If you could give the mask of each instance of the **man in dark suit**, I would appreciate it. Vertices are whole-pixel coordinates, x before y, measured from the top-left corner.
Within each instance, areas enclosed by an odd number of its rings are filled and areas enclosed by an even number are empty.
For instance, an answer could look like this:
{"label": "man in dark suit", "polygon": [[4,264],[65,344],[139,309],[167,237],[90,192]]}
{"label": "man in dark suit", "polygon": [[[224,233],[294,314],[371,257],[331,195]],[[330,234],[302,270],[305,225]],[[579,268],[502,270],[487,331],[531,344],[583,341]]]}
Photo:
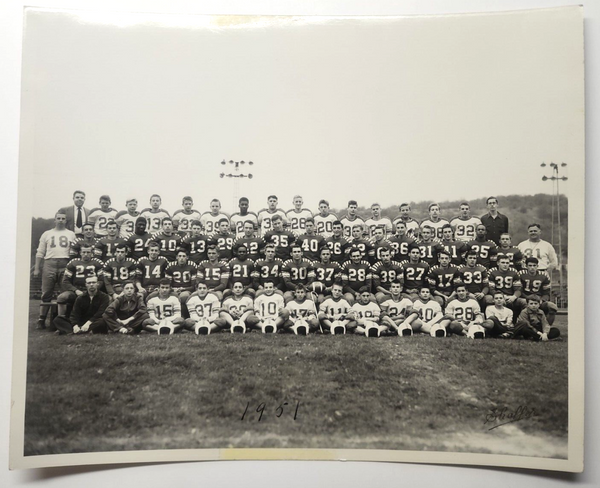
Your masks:
{"label": "man in dark suit", "polygon": [[481,223],[486,227],[487,233],[487,238],[492,241],[497,245],[500,245],[500,238],[503,233],[508,233],[509,222],[508,217],[498,212],[498,199],[492,196],[487,199],[486,203],[489,213],[481,217]]}
{"label": "man in dark suit", "polygon": [[66,214],[66,228],[72,231],[76,234],[76,237],[82,237],[83,235],[82,227],[87,221],[90,211],[83,206],[85,201],[86,196],[84,192],[77,189],[73,194],[73,199],[74,205],[65,207],[60,209],[59,212]]}

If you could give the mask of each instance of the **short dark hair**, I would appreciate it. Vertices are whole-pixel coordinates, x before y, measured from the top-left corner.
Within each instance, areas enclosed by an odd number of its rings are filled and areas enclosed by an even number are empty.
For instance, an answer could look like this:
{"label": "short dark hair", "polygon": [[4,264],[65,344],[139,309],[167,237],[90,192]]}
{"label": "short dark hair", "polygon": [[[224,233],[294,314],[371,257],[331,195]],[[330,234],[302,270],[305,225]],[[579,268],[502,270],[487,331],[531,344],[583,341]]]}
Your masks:
{"label": "short dark hair", "polygon": [[81,194],[85,197],[86,196],[85,192],[80,190],[75,190],[73,194],[73,199],[77,194]]}
{"label": "short dark hair", "polygon": [[537,227],[541,230],[542,230],[542,226],[538,223],[531,223],[533,224],[529,224],[527,228],[528,230],[532,227]]}
{"label": "short dark hair", "polygon": [[169,285],[167,286],[171,287],[171,282],[168,278],[164,278],[159,281],[159,286],[165,285]]}
{"label": "short dark hair", "polygon": [[491,196],[486,199],[486,204],[488,204],[490,200],[496,200],[496,203],[499,203],[497,198],[495,196]]}
{"label": "short dark hair", "polygon": [[525,263],[526,265],[531,263],[538,264],[539,264],[539,260],[536,258],[532,256],[525,260]]}
{"label": "short dark hair", "polygon": [[347,206],[349,207],[350,205],[354,205],[358,206],[358,205],[357,201],[353,200],[349,200]]}

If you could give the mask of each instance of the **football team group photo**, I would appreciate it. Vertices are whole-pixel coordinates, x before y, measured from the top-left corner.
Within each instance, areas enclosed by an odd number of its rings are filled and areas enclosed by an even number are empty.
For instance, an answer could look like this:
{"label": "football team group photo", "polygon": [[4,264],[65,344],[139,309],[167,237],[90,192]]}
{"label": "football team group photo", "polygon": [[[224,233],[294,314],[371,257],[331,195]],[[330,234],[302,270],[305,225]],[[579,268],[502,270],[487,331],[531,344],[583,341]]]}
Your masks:
{"label": "football team group photo", "polygon": [[551,272],[557,268],[557,253],[550,243],[541,239],[542,225],[534,221],[527,226],[528,240],[513,244],[507,217],[499,212],[497,197],[486,198],[487,215],[472,216],[469,203],[461,203],[456,216],[442,216],[439,203],[428,204],[428,219],[414,220],[409,203],[399,204],[397,217],[383,217],[380,203],[369,205],[369,215],[359,215],[357,201],[350,199],[342,216],[332,212],[329,201],[321,199],[315,212],[305,207],[302,195],[293,196],[293,208],[281,209],[277,195],[268,195],[265,208],[252,212],[248,198],[240,197],[238,211],[230,215],[222,212],[220,199],[210,200],[210,209],[196,210],[192,196],[182,197],[182,209],[163,209],[160,194],[148,198],[149,207],[140,209],[137,198],[127,199],[122,209],[114,209],[109,195],[100,196],[97,208],[85,208],[86,192],[73,192],[73,205],[56,211],[53,228],[43,232],[36,251],[33,278],[41,277],[41,301],[37,328],[53,330],[57,334],[114,333],[124,334],[193,332],[201,336],[224,331],[233,333],[360,334],[368,337],[411,336],[417,332],[437,337],[456,335],[473,339],[494,338],[546,341],[560,337],[560,330],[552,326],[558,309],[551,299]]}

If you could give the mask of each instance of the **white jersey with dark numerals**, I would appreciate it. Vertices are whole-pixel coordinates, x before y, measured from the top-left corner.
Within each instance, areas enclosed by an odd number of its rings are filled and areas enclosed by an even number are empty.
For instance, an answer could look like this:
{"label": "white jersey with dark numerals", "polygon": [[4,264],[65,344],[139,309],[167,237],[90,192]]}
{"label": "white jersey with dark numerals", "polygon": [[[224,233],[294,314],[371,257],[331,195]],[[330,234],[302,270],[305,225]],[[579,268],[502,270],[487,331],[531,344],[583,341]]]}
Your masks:
{"label": "white jersey with dark numerals", "polygon": [[305,318],[318,314],[316,308],[314,301],[306,298],[303,302],[299,303],[295,300],[289,301],[285,308],[290,312],[290,317],[294,319]]}
{"label": "white jersey with dark numerals", "polygon": [[421,222],[420,227],[421,230],[426,226],[430,227],[434,229],[434,237],[441,241],[442,237],[442,228],[445,226],[450,224],[448,220],[444,219],[440,219],[439,221],[435,222],[430,219],[426,219]]}
{"label": "white jersey with dark numerals", "polygon": [[238,212],[232,214],[230,220],[232,228],[232,232],[236,233],[236,237],[240,237],[244,236],[244,225],[246,221],[251,221],[256,229],[258,228],[258,219],[257,215],[253,212],[249,212],[243,216]]}
{"label": "white jersey with dark numerals", "polygon": [[164,300],[157,296],[150,299],[147,304],[148,313],[150,317],[159,320],[167,318],[176,318],[181,316],[181,306],[178,298],[174,296],[170,296]]}
{"label": "white jersey with dark numerals", "polygon": [[392,235],[393,226],[392,222],[389,218],[385,217],[380,217],[379,219],[375,219],[372,217],[365,221],[365,224],[368,230],[369,237],[373,237],[373,233],[376,228],[383,228],[387,237]]}
{"label": "white jersey with dark numerals", "polygon": [[450,223],[454,231],[454,235],[456,240],[466,242],[470,241],[475,239],[476,235],[476,227],[481,224],[481,220],[477,217],[471,217],[467,220],[457,217],[452,219]]}
{"label": "white jersey with dark numerals", "polygon": [[100,208],[95,208],[90,211],[88,217],[88,221],[94,224],[94,232],[96,236],[107,236],[107,225],[110,220],[115,220],[117,214],[117,210],[111,208],[105,211]]}
{"label": "white jersey with dark numerals", "polygon": [[351,306],[348,301],[343,298],[336,300],[332,297],[329,297],[321,303],[319,307],[319,311],[329,316],[333,316],[333,320],[339,320],[343,316],[347,315],[351,311]]}
{"label": "white jersey with dark numerals", "polygon": [[196,321],[205,318],[210,322],[212,322],[218,318],[221,303],[217,297],[213,294],[209,292],[203,300],[198,295],[194,295],[189,298],[186,303],[186,306],[191,318]]}
{"label": "white jersey with dark numerals", "polygon": [[280,311],[284,309],[285,305],[283,297],[280,295],[275,293],[271,295],[263,294],[254,300],[254,306],[255,314],[261,319],[277,319]]}
{"label": "white jersey with dark numerals", "polygon": [[429,321],[433,319],[436,314],[442,313],[442,308],[439,303],[435,301],[430,299],[428,302],[424,302],[418,299],[413,303],[413,311],[418,312],[420,318],[425,321]]}
{"label": "white jersey with dark numerals", "polygon": [[178,210],[173,217],[173,225],[177,232],[189,234],[191,233],[191,225],[193,221],[199,221],[202,215],[197,210],[193,210],[189,213],[187,213],[183,210]]}
{"label": "white jersey with dark numerals", "polygon": [[386,312],[389,316],[393,318],[399,315],[408,316],[407,312],[412,309],[413,305],[412,301],[407,298],[403,298],[397,301],[392,298],[390,298],[381,303],[381,309]]}
{"label": "white jersey with dark numerals", "polygon": [[230,223],[230,219],[225,213],[220,213],[215,216],[210,212],[205,212],[200,219],[204,230],[203,231],[204,234],[212,236],[218,232],[218,222],[224,218]]}
{"label": "white jersey with dark numerals", "polygon": [[380,306],[373,302],[369,302],[368,304],[364,305],[359,302],[357,302],[351,307],[351,311],[354,313],[355,319],[364,319],[373,321],[378,322],[381,312]]}
{"label": "white jersey with dark numerals", "polygon": [[137,211],[135,215],[128,214],[130,213],[126,211],[122,211],[116,214],[115,220],[119,227],[119,237],[126,238],[130,236],[135,230],[135,224],[137,220],[140,215]]}
{"label": "white jersey with dark numerals", "polygon": [[298,235],[304,234],[306,229],[306,218],[312,218],[313,216],[312,212],[309,209],[303,208],[298,212],[294,209],[287,211],[286,216],[290,224],[289,230]]}
{"label": "white jersey with dark numerals", "polygon": [[276,214],[282,217],[284,224],[287,223],[287,217],[284,211],[278,208],[273,212],[271,212],[267,209],[263,209],[258,212],[258,224],[260,227],[260,235],[263,236],[269,231],[273,229],[272,219]]}
{"label": "white jersey with dark numerals", "polygon": [[142,210],[141,216],[147,220],[147,225],[146,232],[151,233],[156,233],[162,231],[162,222],[164,218],[170,217],[169,213],[163,209],[159,209],[157,212],[153,212],[149,209]]}
{"label": "white jersey with dark numerals", "polygon": [[66,229],[61,230],[51,229],[44,232],[40,238],[39,244],[37,249],[36,256],[46,259],[68,259],[70,256],[70,246],[76,241],[76,237],[73,231]]}
{"label": "white jersey with dark numerals", "polygon": [[237,312],[242,315],[249,310],[253,310],[253,303],[252,299],[247,296],[242,296],[240,300],[236,300],[232,295],[224,300],[222,306],[222,310],[230,313],[233,312]]}
{"label": "white jersey with dark numerals", "polygon": [[313,216],[316,228],[316,233],[326,238],[331,236],[333,233],[332,229],[333,223],[338,219],[336,215],[330,212],[326,217],[318,213]]}
{"label": "white jersey with dark numerals", "polygon": [[481,315],[481,310],[479,304],[475,299],[470,298],[462,302],[460,299],[455,299],[449,302],[446,308],[445,313],[456,320],[466,322],[471,322]]}

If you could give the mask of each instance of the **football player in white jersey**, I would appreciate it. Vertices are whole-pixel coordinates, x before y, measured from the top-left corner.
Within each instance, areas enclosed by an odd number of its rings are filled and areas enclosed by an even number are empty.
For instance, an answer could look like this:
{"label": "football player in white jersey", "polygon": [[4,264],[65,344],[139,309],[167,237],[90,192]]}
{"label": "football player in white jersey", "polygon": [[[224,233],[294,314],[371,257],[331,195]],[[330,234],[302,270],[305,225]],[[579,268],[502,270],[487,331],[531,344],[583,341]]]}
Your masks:
{"label": "football player in white jersey", "polygon": [[145,320],[142,325],[145,330],[152,332],[156,332],[160,335],[171,335],[180,330],[183,326],[184,320],[181,314],[181,305],[179,299],[175,296],[171,295],[171,284],[169,279],[161,279],[159,286],[159,295],[148,300],[147,307],[149,318]]}
{"label": "football player in white jersey", "polygon": [[40,315],[38,320],[37,327],[41,329],[45,329],[45,322],[50,307],[43,304],[51,302],[56,284],[62,282],[63,276],[70,257],[69,253],[70,247],[76,239],[76,235],[73,231],[66,229],[66,214],[60,211],[55,214],[54,228],[44,232],[40,238],[36,254],[33,276],[36,278],[42,273],[42,303],[40,307]]}
{"label": "football player in white jersey", "polygon": [[419,222],[414,219],[410,216],[411,208],[408,203],[402,203],[399,207],[399,216],[393,219],[393,225],[396,226],[399,222],[403,222],[405,224],[406,228],[405,236],[412,238],[418,237],[419,226]]}
{"label": "football player in white jersey", "polygon": [[346,317],[351,320],[347,325],[347,330],[352,330],[356,333],[362,334],[368,337],[378,337],[389,330],[389,326],[385,324],[380,324],[381,309],[377,303],[371,301],[371,295],[369,287],[365,286],[359,289],[358,300],[351,308],[350,312]]}
{"label": "football player in white jersey", "polygon": [[209,293],[207,285],[203,282],[197,283],[197,292],[187,300],[186,305],[190,317],[184,321],[184,327],[189,330],[193,331],[199,335],[206,335],[219,330],[225,327],[226,323],[224,319],[219,317],[221,303],[216,295]]}
{"label": "football player in white jersey", "polygon": [[289,230],[298,235],[304,234],[306,230],[306,220],[313,217],[312,212],[308,209],[303,207],[303,197],[297,194],[293,199],[294,208],[285,213],[289,224]]}
{"label": "football player in white jersey", "polygon": [[277,214],[281,216],[284,225],[288,225],[288,220],[286,215],[284,211],[277,207],[278,203],[278,197],[275,195],[270,195],[267,199],[267,208],[261,209],[258,213],[258,224],[260,228],[260,235],[263,236],[269,231],[273,229],[272,222],[272,217]]}
{"label": "football player in white jersey", "polygon": [[450,223],[454,231],[454,236],[456,240],[466,242],[476,239],[476,229],[478,225],[481,225],[481,220],[477,217],[470,216],[470,206],[466,201],[460,204],[460,212],[459,216],[451,220]]}
{"label": "football player in white jersey", "polygon": [[111,201],[110,197],[107,195],[102,195],[99,200],[100,207],[91,210],[88,216],[88,222],[93,223],[95,236],[99,238],[107,236],[107,223],[112,220],[114,220],[118,211],[110,207]]}
{"label": "football player in white jersey", "polygon": [[328,330],[333,335],[346,333],[346,327],[350,320],[346,317],[350,311],[351,307],[348,301],[343,298],[343,283],[337,282],[331,286],[331,296],[327,298],[320,304],[318,318],[324,330]]}
{"label": "football player in white jersey", "polygon": [[358,206],[357,201],[353,200],[349,200],[347,208],[347,214],[339,220],[342,222],[343,228],[343,236],[349,240],[352,236],[352,230],[355,226],[360,224],[364,225],[364,221],[357,213]]}
{"label": "football player in white jersey", "polygon": [[174,214],[172,219],[175,230],[177,232],[183,237],[192,234],[191,225],[193,221],[200,220],[201,216],[200,212],[194,209],[193,208],[193,200],[191,196],[183,196],[182,203],[183,209],[177,210]]}
{"label": "football player in white jersey", "polygon": [[289,312],[284,308],[285,304],[282,295],[275,293],[275,286],[273,280],[266,280],[263,285],[263,292],[254,302],[254,314],[249,315],[246,322],[249,327],[260,330],[264,333],[276,333],[289,318]]}
{"label": "football player in white jersey", "polygon": [[147,232],[152,233],[156,233],[160,231],[162,227],[162,220],[167,217],[170,217],[170,214],[165,210],[160,207],[162,201],[160,196],[154,193],[150,198],[150,208],[144,209],[141,213],[142,217],[146,218],[147,222]]}
{"label": "football player in white jersey", "polygon": [[402,329],[408,324],[412,327],[413,331],[418,331],[429,334],[433,337],[446,337],[446,329],[450,322],[450,319],[445,318],[441,307],[439,303],[431,299],[430,287],[422,287],[419,292],[419,298],[413,304],[413,311],[399,327]]}
{"label": "football player in white jersey", "polygon": [[127,210],[121,211],[116,214],[115,220],[119,227],[119,237],[128,238],[135,230],[135,226],[137,219],[141,214],[137,210],[138,202],[136,198],[132,198],[125,201]]}
{"label": "football player in white jersey", "polygon": [[438,203],[433,203],[428,206],[429,217],[421,222],[420,229],[422,229],[427,226],[431,227],[434,231],[434,238],[441,240],[443,236],[442,230],[445,225],[449,225],[449,221],[440,217],[440,207]]}
{"label": "football player in white jersey", "polygon": [[213,199],[210,203],[210,211],[202,214],[200,221],[204,229],[204,234],[211,236],[215,235],[219,231],[218,225],[220,221],[224,218],[229,222],[230,221],[229,216],[221,211],[221,202],[217,199]]}
{"label": "football player in white jersey", "polygon": [[391,330],[397,331],[400,336],[409,336],[413,334],[413,330],[409,323],[404,328],[400,328],[402,324],[412,311],[413,303],[410,299],[402,296],[402,284],[396,280],[390,283],[390,296],[381,303],[382,316],[381,323],[389,326]]}
{"label": "football player in white jersey", "polygon": [[459,335],[463,335],[473,339],[483,339],[485,336],[485,330],[482,326],[483,318],[478,302],[474,298],[469,298],[467,288],[462,284],[458,284],[455,289],[457,298],[449,302],[445,310],[446,318],[452,319],[449,325],[450,332]]}
{"label": "football player in white jersey", "polygon": [[330,206],[328,200],[321,199],[318,204],[319,212],[313,216],[316,227],[316,233],[323,236],[323,237],[327,238],[333,235],[333,223],[338,220],[337,216],[334,213],[330,212]]}
{"label": "football player in white jersey", "polygon": [[392,236],[393,226],[392,222],[389,218],[381,216],[381,205],[378,203],[372,203],[371,208],[372,216],[368,219],[365,222],[370,237],[373,237],[375,228],[384,228],[384,235],[388,236]]}
{"label": "football player in white jersey", "polygon": [[287,303],[286,309],[289,313],[289,318],[284,324],[284,328],[298,335],[308,335],[309,332],[314,331],[319,328],[319,321],[317,317],[317,312],[315,303],[313,300],[306,298],[306,287],[300,283],[294,290],[294,299]]}
{"label": "football player in white jersey", "polygon": [[231,332],[242,333],[246,333],[246,319],[253,313],[253,300],[248,296],[244,294],[244,285],[240,282],[234,282],[231,289],[232,294],[224,300],[221,308],[220,317],[224,319]]}

